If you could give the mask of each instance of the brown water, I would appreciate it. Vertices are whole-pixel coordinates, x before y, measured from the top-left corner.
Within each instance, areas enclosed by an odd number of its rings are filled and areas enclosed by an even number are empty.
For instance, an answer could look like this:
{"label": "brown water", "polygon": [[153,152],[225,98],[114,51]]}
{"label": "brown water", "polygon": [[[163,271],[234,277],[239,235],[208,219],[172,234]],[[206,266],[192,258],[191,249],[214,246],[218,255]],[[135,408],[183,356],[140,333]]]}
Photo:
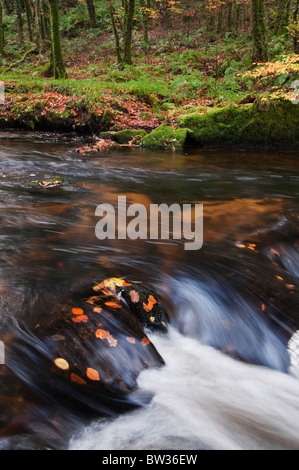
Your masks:
{"label": "brown water", "polygon": [[[170,337],[153,336],[152,341],[166,362],[165,369],[143,372],[138,388],[150,391],[154,398],[139,411],[125,413],[122,423],[117,416],[88,427],[84,419],[58,403],[30,403],[31,409],[25,418],[26,399],[20,392],[8,403],[7,393],[0,401],[3,427],[2,448],[67,447],[84,448],[143,448],[257,448],[296,448],[298,441],[294,435],[285,437],[286,430],[298,422],[298,380],[287,375],[290,364],[287,342],[298,327],[298,245],[298,155],[293,152],[258,152],[238,150],[189,150],[178,155],[130,149],[115,153],[79,155],[74,150],[83,144],[74,136],[13,133],[0,133],[0,192],[1,218],[0,241],[0,294],[2,339],[8,340],[7,332],[19,331],[36,315],[46,315],[48,303],[87,284],[113,276],[127,276],[144,282],[156,290],[170,313]],[[204,204],[204,244],[202,250],[185,252],[183,240],[98,240],[95,235],[95,208],[102,203],[117,205],[117,196],[126,196],[128,204],[139,202],[149,209],[150,204],[199,203]],[[32,192],[24,187],[24,182],[58,175],[63,176],[67,182],[61,189]],[[174,388],[181,387],[180,409],[187,413],[183,432],[177,432],[178,416],[169,380]],[[28,374],[21,359],[14,363],[16,377],[28,385]],[[159,442],[148,440],[150,428],[137,426],[143,419],[157,427]],[[138,430],[143,439],[119,440],[124,424],[128,433]],[[235,407],[223,414],[232,398],[231,383],[239,378],[243,384],[234,388]],[[159,403],[159,395],[169,396],[172,415]],[[205,434],[197,432],[202,422],[211,419]],[[197,396],[191,407],[187,396],[191,388]],[[278,407],[282,408],[276,420],[269,417]],[[20,421],[29,420],[32,424],[23,431]],[[231,379],[226,386],[222,380],[225,376]],[[156,420],[164,414],[163,426]],[[14,411],[6,417],[6,406]],[[277,388],[276,399],[270,394]],[[285,414],[285,424],[278,426]],[[207,392],[214,389],[209,401]],[[150,409],[153,423],[147,418]],[[177,363],[172,362],[173,355],[177,355]],[[54,416],[64,414],[63,419]]]}

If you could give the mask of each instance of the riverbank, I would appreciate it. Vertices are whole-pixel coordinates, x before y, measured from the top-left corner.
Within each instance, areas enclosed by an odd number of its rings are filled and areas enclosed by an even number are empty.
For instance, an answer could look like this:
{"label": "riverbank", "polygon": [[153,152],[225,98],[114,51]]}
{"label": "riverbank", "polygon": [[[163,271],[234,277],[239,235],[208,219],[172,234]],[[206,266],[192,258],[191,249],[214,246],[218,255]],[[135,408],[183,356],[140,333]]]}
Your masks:
{"label": "riverbank", "polygon": [[186,106],[161,106],[160,113],[144,100],[135,97],[119,98],[111,92],[93,101],[87,94],[93,90],[90,86],[85,97],[79,99],[70,85],[66,85],[65,89],[60,91],[50,82],[48,89],[44,92],[33,85],[30,91],[22,87],[22,83],[6,82],[7,93],[5,103],[0,109],[0,129],[8,128],[41,131],[77,132],[82,135],[92,135],[121,144],[132,144],[150,148],[170,150],[182,150],[185,145],[191,145],[197,147],[272,148],[295,149],[299,148],[299,106],[288,99],[271,99],[265,96],[257,97],[253,103],[237,104],[222,107]]}
{"label": "riverbank", "polygon": [[[0,129],[9,128],[40,131],[76,132],[82,135],[101,137],[101,133],[109,131],[111,140],[122,145],[129,143],[157,149],[180,150],[186,145],[198,147],[229,147],[298,149],[299,110],[295,87],[299,77],[299,55],[286,50],[275,56],[266,64],[250,64],[249,59],[250,50],[245,36],[237,39],[223,39],[211,44],[195,47],[172,44],[163,49],[159,41],[145,53],[136,50],[134,65],[121,67],[116,64],[113,48],[106,48],[104,56],[94,53],[91,59],[86,57],[86,49],[80,53],[71,42],[66,57],[69,79],[56,80],[45,77],[46,64],[44,56],[38,53],[28,56],[20,67],[0,68],[0,79],[5,83],[5,104],[0,106]],[[137,131],[137,139],[130,138],[120,142],[116,133],[127,129]],[[152,132],[156,132],[150,137],[144,135]],[[105,36],[102,41],[107,45]]]}

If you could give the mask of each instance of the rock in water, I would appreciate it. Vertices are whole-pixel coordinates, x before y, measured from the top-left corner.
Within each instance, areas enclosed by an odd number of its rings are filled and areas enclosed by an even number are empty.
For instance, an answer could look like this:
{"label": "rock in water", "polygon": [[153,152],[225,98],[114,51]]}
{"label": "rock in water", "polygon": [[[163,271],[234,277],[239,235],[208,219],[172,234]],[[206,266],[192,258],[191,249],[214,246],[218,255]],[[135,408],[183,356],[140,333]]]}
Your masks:
{"label": "rock in water", "polygon": [[159,367],[165,363],[147,336],[143,327],[147,326],[167,332],[167,315],[154,293],[141,284],[134,282],[127,282],[121,279],[111,278],[100,283],[91,288],[86,297],[75,300],[71,298],[42,313],[37,324],[28,332],[20,331],[19,336],[13,343],[8,353],[7,365],[34,393],[51,403],[56,401],[83,409],[88,408],[103,416],[112,415],[128,406],[136,405],[129,394],[136,389],[136,379],[142,370],[151,367]]}
{"label": "rock in water", "polygon": [[25,186],[26,189],[44,189],[55,188],[60,186],[65,182],[63,177],[59,176],[54,176],[54,177],[26,182],[24,186]]}

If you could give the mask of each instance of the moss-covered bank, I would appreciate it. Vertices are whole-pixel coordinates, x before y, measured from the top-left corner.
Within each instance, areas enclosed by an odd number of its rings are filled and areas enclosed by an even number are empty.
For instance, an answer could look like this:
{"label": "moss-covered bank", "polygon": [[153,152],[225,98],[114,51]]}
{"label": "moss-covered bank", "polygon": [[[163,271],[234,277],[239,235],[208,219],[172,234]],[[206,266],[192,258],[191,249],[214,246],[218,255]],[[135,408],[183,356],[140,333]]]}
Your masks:
{"label": "moss-covered bank", "polygon": [[215,147],[237,147],[260,148],[274,147],[281,148],[291,148],[295,149],[299,148],[299,106],[287,101],[269,100],[265,98],[261,98],[250,104],[243,106],[229,106],[224,108],[212,109],[207,107],[205,111],[201,107],[198,112],[182,116],[180,119],[180,126],[189,128],[193,131],[192,138],[195,145]]}

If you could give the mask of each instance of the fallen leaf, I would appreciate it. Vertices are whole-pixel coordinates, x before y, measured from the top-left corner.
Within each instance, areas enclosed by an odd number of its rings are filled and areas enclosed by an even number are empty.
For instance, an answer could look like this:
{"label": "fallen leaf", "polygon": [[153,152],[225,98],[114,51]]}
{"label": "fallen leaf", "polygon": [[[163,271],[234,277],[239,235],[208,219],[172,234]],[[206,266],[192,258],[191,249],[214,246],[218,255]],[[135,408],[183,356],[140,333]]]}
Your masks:
{"label": "fallen leaf", "polygon": [[91,368],[87,368],[86,373],[87,377],[91,380],[96,381],[100,381],[100,377],[98,371],[94,370],[96,369]]}
{"label": "fallen leaf", "polygon": [[144,337],[143,339],[142,337],[141,344],[145,346],[150,344],[150,340],[146,337]]}
{"label": "fallen leaf", "polygon": [[112,308],[121,308],[122,306],[121,304],[114,302],[105,302],[105,305]]}
{"label": "fallen leaf", "polygon": [[76,315],[82,315],[84,313],[82,309],[80,308],[73,308],[72,311],[73,314]]}
{"label": "fallen leaf", "polygon": [[129,292],[129,294],[132,302],[135,303],[139,302],[140,298],[140,297],[137,291],[133,290]]}
{"label": "fallen leaf", "polygon": [[77,375],[73,373],[72,373],[70,377],[73,382],[81,385],[85,385],[86,383],[86,381]]}
{"label": "fallen leaf", "polygon": [[54,360],[55,365],[59,368],[63,370],[67,370],[69,369],[69,365],[67,361],[65,359],[61,358],[58,358]]}
{"label": "fallen leaf", "polygon": [[136,341],[134,337],[128,337],[126,338],[129,343],[134,344],[136,343]]}
{"label": "fallen leaf", "polygon": [[79,316],[72,318],[72,321],[76,323],[84,322],[85,324],[88,320],[88,317],[85,315],[79,315]]}
{"label": "fallen leaf", "polygon": [[95,334],[97,338],[98,338],[102,340],[106,339],[107,335],[107,332],[106,331],[102,329],[98,329]]}
{"label": "fallen leaf", "polygon": [[102,308],[98,307],[97,307],[92,310],[96,313],[101,313],[102,312]]}

